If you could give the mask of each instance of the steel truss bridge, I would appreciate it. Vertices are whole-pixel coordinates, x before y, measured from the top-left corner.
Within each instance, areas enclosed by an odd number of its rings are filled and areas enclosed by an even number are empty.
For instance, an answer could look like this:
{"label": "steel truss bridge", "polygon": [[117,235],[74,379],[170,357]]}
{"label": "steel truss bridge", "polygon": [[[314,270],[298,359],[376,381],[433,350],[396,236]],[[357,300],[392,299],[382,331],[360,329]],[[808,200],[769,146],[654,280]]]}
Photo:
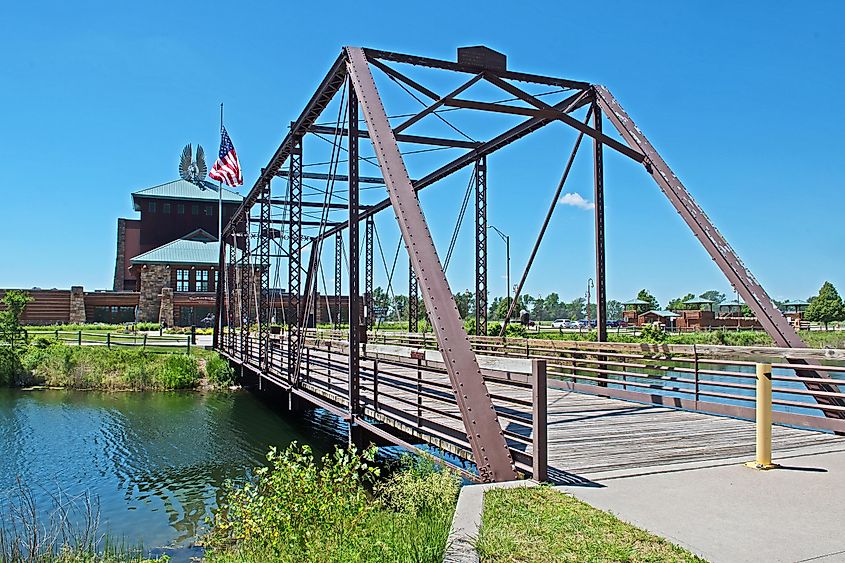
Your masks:
{"label": "steel truss bridge", "polygon": [[[565,355],[543,353],[519,357],[479,348],[478,340],[468,337],[418,198],[418,192],[466,168],[472,169],[471,186],[474,196],[475,322],[481,335],[487,332],[487,156],[543,128],[560,122],[578,134],[510,306],[514,308],[585,135],[592,145],[594,179],[597,319],[599,345],[606,340],[604,151],[613,151],[642,165],[780,349],[804,349],[804,343],[718,230],[608,89],[597,84],[508,70],[505,56],[484,47],[460,48],[456,62],[355,47],[344,47],[221,235],[214,347],[233,362],[289,394],[336,413],[349,422],[351,440],[361,443],[364,434],[413,449],[422,443],[443,449],[473,463],[480,481],[508,481],[521,474],[545,480],[548,470],[548,392],[559,393],[561,381],[548,385],[547,361],[560,362]],[[376,245],[388,270],[373,216],[388,209],[395,215],[409,264],[409,333],[416,333],[421,301],[433,332],[428,341],[367,342],[374,319],[373,278]],[[630,355],[605,347],[555,374],[577,384],[592,383],[592,390],[609,399],[617,389],[615,376],[632,377],[621,391],[633,392],[651,372],[645,362],[628,366]],[[815,426],[839,431],[845,412],[845,399],[826,367],[800,354],[785,354],[783,360],[814,405],[813,417],[830,421]],[[329,336],[312,330],[321,279],[324,294],[330,293],[321,264],[323,255],[334,250],[334,329]],[[497,114],[519,122],[481,141],[452,123],[456,114],[472,113],[477,123],[486,123]],[[462,153],[412,179],[406,165],[410,154],[442,150]],[[376,73],[422,106],[407,114],[387,114],[389,97],[376,82]],[[318,173],[304,157],[306,140],[316,138],[330,145],[331,153]],[[505,99],[484,100],[468,96],[483,87],[497,91]],[[435,122],[445,134],[419,134],[423,125]],[[386,197],[364,204],[360,195],[386,192]],[[702,391],[696,362],[695,403]],[[361,175],[361,165],[370,165],[379,175]],[[331,113],[335,120],[319,123],[321,116]],[[348,305],[341,308],[343,293],[348,294]],[[617,133],[604,133],[607,124]]]}

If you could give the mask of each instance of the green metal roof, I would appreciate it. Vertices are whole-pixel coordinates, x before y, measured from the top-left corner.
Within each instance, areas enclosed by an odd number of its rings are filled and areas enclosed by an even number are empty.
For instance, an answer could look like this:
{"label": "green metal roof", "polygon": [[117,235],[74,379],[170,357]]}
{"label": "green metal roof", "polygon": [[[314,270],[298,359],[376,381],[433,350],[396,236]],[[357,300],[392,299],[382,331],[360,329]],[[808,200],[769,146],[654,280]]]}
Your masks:
{"label": "green metal roof", "polygon": [[671,311],[665,310],[651,310],[647,312],[640,315],[654,314],[661,317],[668,318],[680,317],[680,315]]}
{"label": "green metal roof", "polygon": [[714,301],[699,297],[697,298],[693,298],[683,301],[683,303],[692,304],[711,304],[715,303]]}
{"label": "green metal roof", "polygon": [[214,236],[201,229],[199,229],[183,237],[130,259],[132,264],[174,264],[197,265],[219,265],[219,244]]}
{"label": "green metal roof", "polygon": [[631,300],[623,302],[623,305],[646,305],[650,304],[649,302],[635,298]]}
{"label": "green metal roof", "polygon": [[[132,193],[134,209],[139,212],[141,208],[137,198],[175,199],[209,201],[218,202],[218,186],[205,180],[200,185],[180,179],[174,181],[137,191]],[[223,187],[222,200],[226,203],[239,203],[243,201],[243,196]]]}
{"label": "green metal roof", "polygon": [[804,301],[800,300],[787,300],[783,302],[784,307],[785,306],[809,306],[809,302]]}

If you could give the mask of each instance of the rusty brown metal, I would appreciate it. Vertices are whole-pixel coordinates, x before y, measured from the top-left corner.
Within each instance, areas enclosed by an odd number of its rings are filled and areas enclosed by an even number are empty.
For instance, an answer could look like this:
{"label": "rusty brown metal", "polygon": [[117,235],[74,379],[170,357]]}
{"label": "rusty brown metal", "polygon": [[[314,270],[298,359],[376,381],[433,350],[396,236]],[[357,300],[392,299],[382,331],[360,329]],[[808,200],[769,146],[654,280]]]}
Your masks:
{"label": "rusty brown metal", "polygon": [[[604,86],[594,86],[596,103],[602,108],[610,121],[628,143],[642,151],[646,158],[643,163],[652,177],[699,241],[755,315],[777,346],[803,349],[806,345],[774,303],[767,293],[723,236],[713,224],[685,187],[613,96]],[[807,388],[814,391],[839,392],[837,385],[822,383],[806,383]],[[816,395],[818,403],[845,406],[845,402],[841,398]],[[830,377],[825,372],[810,370],[801,371],[805,377],[814,377],[822,381]],[[839,418],[845,417],[842,413],[832,413],[825,410],[827,416]]]}
{"label": "rusty brown metal", "polygon": [[533,480],[541,482],[546,481],[548,476],[548,438],[547,434],[548,404],[547,395],[548,391],[547,370],[547,362],[543,359],[532,359],[532,444]]}
{"label": "rusty brown metal", "polygon": [[[414,191],[419,191],[476,162],[479,158],[490,154],[553,122],[553,119],[542,117],[534,117],[524,121],[491,139],[482,143],[476,148],[442,166],[421,178],[413,181]],[[568,113],[576,110],[591,102],[592,98],[592,92],[580,91],[552,106],[558,110]],[[391,206],[390,199],[387,198],[371,206],[366,211],[362,211],[360,219],[383,210]],[[335,234],[345,229],[348,224],[344,223],[326,231],[319,236],[324,238]]]}
{"label": "rusty brown metal", "polygon": [[[569,156],[562,175],[552,199],[540,230],[522,275],[514,293],[514,297],[503,321],[501,330],[499,336],[504,336],[509,321],[514,315],[515,309],[524,286],[555,209],[557,208],[561,192],[567,180],[584,135],[584,133],[580,132]],[[588,112],[585,122],[589,122],[593,110],[591,108]]]}
{"label": "rusty brown metal", "polygon": [[406,169],[363,50],[355,47],[346,47],[348,71],[363,112],[364,117],[400,229],[417,276],[420,281],[424,301],[445,362],[479,473],[484,481],[504,481],[516,478],[513,461],[491,399],[456,306],[453,295],[442,268],[424,216]]}
{"label": "rusty brown metal", "polygon": [[[606,287],[606,277],[605,226],[603,146],[598,140],[594,139],[594,217],[596,270],[595,283],[597,312],[596,319],[597,341],[602,342],[607,340]],[[597,132],[602,133],[602,110],[594,105],[594,128]]]}

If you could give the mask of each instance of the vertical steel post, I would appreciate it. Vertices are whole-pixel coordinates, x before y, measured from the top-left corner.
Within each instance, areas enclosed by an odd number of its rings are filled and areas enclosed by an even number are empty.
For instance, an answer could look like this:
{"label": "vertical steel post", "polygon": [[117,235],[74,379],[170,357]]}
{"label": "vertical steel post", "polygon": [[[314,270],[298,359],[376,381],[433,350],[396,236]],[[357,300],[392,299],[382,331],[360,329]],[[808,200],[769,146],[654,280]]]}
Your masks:
{"label": "vertical steel post", "polygon": [[237,271],[237,251],[238,251],[236,234],[237,230],[237,225],[233,225],[231,244],[228,245],[229,255],[228,262],[225,266],[230,282],[226,288],[227,324],[228,322],[228,353],[233,353],[235,345],[235,334],[234,327],[240,324],[236,321],[235,314],[235,301],[237,294],[237,279],[236,275]]}
{"label": "vertical steel post", "polygon": [[409,320],[408,329],[410,333],[417,333],[419,326],[419,301],[418,282],[412,263],[409,266],[409,295],[408,310]]}
{"label": "vertical steel post", "polygon": [[[360,101],[372,145],[386,184],[390,201],[417,277],[422,283],[422,294],[459,409],[466,433],[481,479],[485,481],[503,481],[516,479],[514,463],[488,389],[466,333],[427,224],[368,64],[367,57],[363,49],[346,46],[348,70],[352,88]],[[357,122],[349,128],[355,130]]]}
{"label": "vertical steel post", "polygon": [[[605,246],[604,181],[603,156],[603,143],[594,138],[594,184],[596,275],[595,282],[597,311],[596,315],[597,331],[597,341],[604,343],[607,339],[606,297]],[[602,133],[602,112],[598,105],[594,105],[594,128],[598,133]]]}
{"label": "vertical steel post", "polygon": [[342,287],[342,264],[343,242],[341,233],[337,233],[335,240],[335,276],[334,280],[335,290],[335,314],[334,325],[336,330],[340,330],[342,319],[342,305],[341,301]]}
{"label": "vertical steel post", "polygon": [[259,272],[260,280],[258,309],[259,337],[259,367],[266,371],[269,367],[270,302],[270,236],[271,214],[271,182],[267,181],[262,194],[260,207],[259,238]]}
{"label": "vertical steel post", "polygon": [[365,278],[364,307],[365,323],[368,327],[372,327],[375,323],[373,283],[374,267],[374,222],[372,216],[368,216],[365,225]]}
{"label": "vertical steel post", "polygon": [[358,99],[354,88],[350,82],[348,101],[348,189],[349,257],[349,294],[348,298],[349,326],[348,397],[350,420],[350,441],[352,437],[355,416],[360,412],[360,313],[359,228],[359,170]]}
{"label": "vertical steel post", "polygon": [[476,218],[475,225],[476,229],[475,244],[475,326],[477,335],[487,335],[487,301],[488,297],[487,280],[487,179],[486,156],[482,156],[476,163],[475,172],[475,202]]}
{"label": "vertical steel post", "polygon": [[548,453],[547,422],[547,362],[543,359],[532,359],[532,453],[533,479],[540,482],[547,481]]}
{"label": "vertical steel post", "polygon": [[295,138],[289,159],[289,235],[288,258],[288,296],[289,304],[287,341],[288,345],[287,369],[289,381],[293,381],[296,376],[296,368],[300,339],[300,328],[302,324],[301,286],[302,216],[302,136]]}
{"label": "vertical steel post", "polygon": [[249,214],[247,213],[241,220],[240,225],[239,234],[243,241],[243,247],[240,262],[240,302],[241,306],[240,311],[240,334],[241,360],[246,361],[248,356],[250,321],[250,299],[251,289],[249,268],[251,267],[251,251]]}

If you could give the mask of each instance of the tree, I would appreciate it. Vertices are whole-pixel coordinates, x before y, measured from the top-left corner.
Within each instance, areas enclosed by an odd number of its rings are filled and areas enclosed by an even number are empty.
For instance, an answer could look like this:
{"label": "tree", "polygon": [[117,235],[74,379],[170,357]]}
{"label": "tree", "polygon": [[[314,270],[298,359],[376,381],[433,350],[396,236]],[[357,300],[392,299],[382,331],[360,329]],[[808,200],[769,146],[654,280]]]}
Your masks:
{"label": "tree", "polygon": [[455,301],[460,315],[462,319],[467,319],[469,315],[470,304],[473,300],[472,298],[473,294],[468,290],[463,291],[455,295]]}
{"label": "tree", "polygon": [[684,297],[680,297],[672,300],[668,303],[667,308],[672,311],[689,309],[695,307],[684,303],[688,300],[695,298],[694,294],[688,292]]}
{"label": "tree", "polygon": [[5,293],[2,302],[5,306],[5,310],[0,312],[0,342],[8,345],[14,350],[20,342],[25,333],[20,324],[20,318],[26,306],[32,299],[27,293],[17,290],[10,290]]}
{"label": "tree", "polygon": [[606,312],[608,320],[620,320],[623,314],[624,308],[623,304],[617,300],[608,300],[606,306]]}
{"label": "tree", "polygon": [[659,310],[660,306],[656,298],[649,293],[646,289],[641,289],[637,295],[637,299],[644,301],[648,303],[647,310]]}
{"label": "tree", "polygon": [[820,322],[824,324],[826,331],[830,322],[845,320],[845,306],[842,299],[835,288],[830,282],[826,281],[820,289],[818,296],[811,299],[804,316],[808,321]]}
{"label": "tree", "polygon": [[727,295],[717,290],[710,290],[700,294],[700,297],[714,302],[714,306],[720,304],[725,301]]}
{"label": "tree", "polygon": [[564,317],[575,320],[580,320],[585,318],[585,310],[586,300],[582,297],[578,297],[566,305]]}

